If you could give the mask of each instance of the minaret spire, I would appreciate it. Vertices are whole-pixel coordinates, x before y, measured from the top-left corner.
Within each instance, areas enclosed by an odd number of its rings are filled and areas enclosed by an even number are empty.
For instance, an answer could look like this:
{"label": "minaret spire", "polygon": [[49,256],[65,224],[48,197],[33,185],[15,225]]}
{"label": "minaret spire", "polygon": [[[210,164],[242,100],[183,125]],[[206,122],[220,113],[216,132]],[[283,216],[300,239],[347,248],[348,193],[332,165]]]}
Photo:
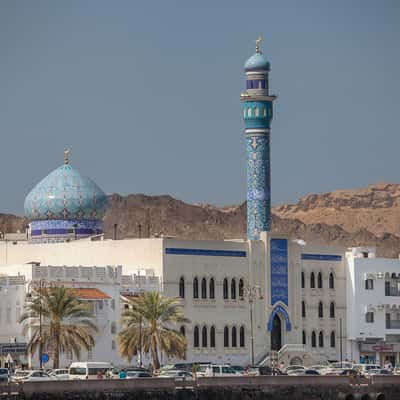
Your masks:
{"label": "minaret spire", "polygon": [[66,148],[64,151],[64,164],[67,165],[69,164],[69,159],[70,149]]}
{"label": "minaret spire", "polygon": [[262,42],[262,38],[260,35],[256,40],[256,52],[257,54],[261,54],[260,46],[261,40]]}

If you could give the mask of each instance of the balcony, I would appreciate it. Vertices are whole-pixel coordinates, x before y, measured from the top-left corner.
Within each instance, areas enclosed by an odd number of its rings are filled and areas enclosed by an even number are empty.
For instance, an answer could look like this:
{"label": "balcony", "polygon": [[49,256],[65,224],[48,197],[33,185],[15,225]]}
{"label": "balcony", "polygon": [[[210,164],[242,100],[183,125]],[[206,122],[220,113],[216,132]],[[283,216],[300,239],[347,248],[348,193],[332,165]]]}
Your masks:
{"label": "balcony", "polygon": [[386,320],[386,329],[400,329],[400,320]]}

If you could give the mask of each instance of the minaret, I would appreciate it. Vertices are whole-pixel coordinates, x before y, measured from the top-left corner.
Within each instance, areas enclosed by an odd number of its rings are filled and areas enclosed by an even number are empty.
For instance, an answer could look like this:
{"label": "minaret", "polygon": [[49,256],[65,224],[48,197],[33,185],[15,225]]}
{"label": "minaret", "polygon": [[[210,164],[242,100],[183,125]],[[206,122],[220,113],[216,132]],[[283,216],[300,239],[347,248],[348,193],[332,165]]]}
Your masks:
{"label": "minaret", "polygon": [[256,53],[245,62],[246,86],[246,91],[240,95],[243,106],[243,115],[245,126],[247,166],[247,224],[248,240],[258,240],[261,232],[271,230],[271,184],[270,161],[270,128],[273,112],[273,102],[277,97],[269,93],[269,79],[270,64],[260,50],[261,37],[256,42]]}

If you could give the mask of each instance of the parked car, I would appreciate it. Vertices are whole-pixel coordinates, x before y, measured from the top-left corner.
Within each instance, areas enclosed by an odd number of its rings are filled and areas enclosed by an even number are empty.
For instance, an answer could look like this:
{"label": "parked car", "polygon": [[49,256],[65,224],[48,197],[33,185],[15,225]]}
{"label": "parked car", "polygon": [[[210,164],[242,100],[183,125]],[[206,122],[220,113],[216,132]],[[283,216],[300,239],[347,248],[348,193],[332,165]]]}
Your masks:
{"label": "parked car", "polygon": [[301,372],[305,371],[306,368],[304,366],[298,365],[290,365],[292,366],[288,366],[285,371],[288,375],[295,375]]}
{"label": "parked car", "polygon": [[157,376],[160,378],[173,378],[177,380],[189,380],[193,379],[193,377],[191,373],[187,371],[179,370],[168,370],[162,372]]}
{"label": "parked car", "polygon": [[127,371],[126,372],[126,379],[145,378],[152,377],[152,373],[151,375],[148,371],[140,370],[129,370]]}
{"label": "parked car", "polygon": [[26,376],[20,379],[22,383],[27,382],[44,381],[55,380],[56,378],[50,375],[44,371],[40,370],[33,370]]}
{"label": "parked car", "polygon": [[369,375],[371,370],[381,370],[381,366],[378,364],[362,364],[360,371],[361,373],[365,375]]}
{"label": "parked car", "polygon": [[393,371],[393,374],[398,375],[400,375],[400,366],[398,365],[396,366],[395,367]]}
{"label": "parked car", "polygon": [[314,369],[307,369],[300,375],[320,375],[320,372]]}
{"label": "parked car", "polygon": [[0,368],[0,382],[8,382],[9,376],[9,370],[5,368]]}
{"label": "parked car", "polygon": [[69,374],[68,369],[54,369],[47,373],[51,376],[57,379],[58,380],[68,380],[69,378]]}
{"label": "parked car", "polygon": [[97,379],[99,373],[103,373],[105,379],[107,371],[113,370],[113,366],[107,362],[75,362],[70,365],[69,372],[70,379],[79,379],[83,380],[88,379]]}
{"label": "parked car", "polygon": [[16,370],[12,376],[11,374],[10,381],[14,383],[18,383],[22,381],[23,377],[24,378],[32,372],[31,370]]}
{"label": "parked car", "polygon": [[246,369],[244,367],[237,365],[231,365],[230,367],[237,372],[242,375],[246,373]]}

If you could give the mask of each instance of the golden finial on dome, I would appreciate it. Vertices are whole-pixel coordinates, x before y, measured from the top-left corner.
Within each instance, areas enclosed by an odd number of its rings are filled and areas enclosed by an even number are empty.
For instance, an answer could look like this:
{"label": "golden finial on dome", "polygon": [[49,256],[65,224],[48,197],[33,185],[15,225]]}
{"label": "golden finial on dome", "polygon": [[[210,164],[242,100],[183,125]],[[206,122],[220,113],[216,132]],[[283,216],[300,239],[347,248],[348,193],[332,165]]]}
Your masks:
{"label": "golden finial on dome", "polygon": [[256,53],[261,53],[260,46],[260,44],[262,40],[261,36],[259,36],[256,40]]}
{"label": "golden finial on dome", "polygon": [[69,150],[68,148],[64,150],[64,164],[67,165],[69,164],[69,160],[70,148]]}

